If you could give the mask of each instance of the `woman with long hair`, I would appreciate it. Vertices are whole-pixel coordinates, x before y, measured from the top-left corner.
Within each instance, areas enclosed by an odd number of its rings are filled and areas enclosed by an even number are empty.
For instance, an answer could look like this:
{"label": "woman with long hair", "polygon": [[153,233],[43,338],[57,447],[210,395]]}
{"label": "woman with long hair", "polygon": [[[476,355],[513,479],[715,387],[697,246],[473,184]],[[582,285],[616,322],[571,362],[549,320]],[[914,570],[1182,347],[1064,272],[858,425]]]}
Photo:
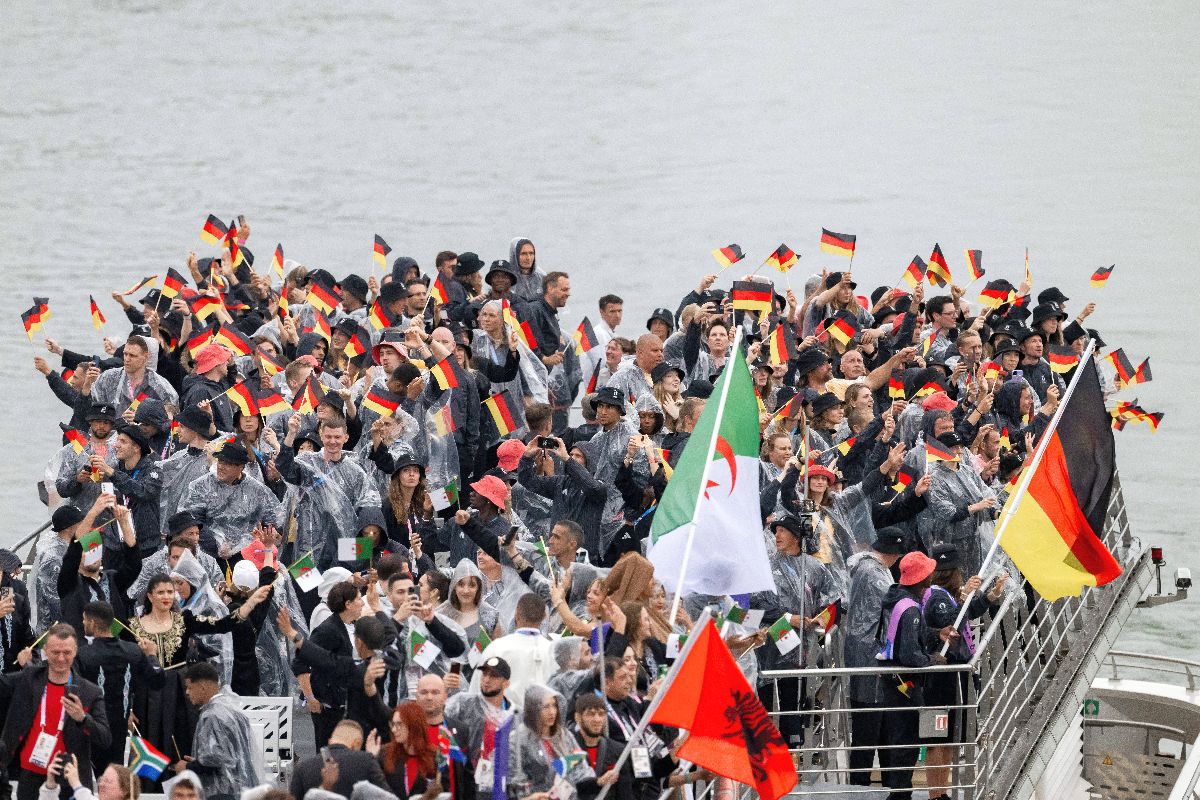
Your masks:
{"label": "woman with long hair", "polygon": [[[493,605],[483,599],[483,575],[477,566],[468,559],[462,559],[455,567],[450,581],[449,596],[437,609],[438,613],[446,615],[464,629],[469,644],[481,639],[480,632],[484,632],[489,641],[504,635],[499,622],[499,613]],[[465,662],[468,658],[464,655],[454,660]]]}
{"label": "woman with long hair", "polygon": [[435,533],[434,512],[425,484],[425,468],[421,462],[410,453],[396,460],[395,467],[383,498],[383,514],[388,538],[411,546],[414,534],[420,535],[422,542]]}
{"label": "woman with long hair", "polygon": [[235,408],[234,415],[235,436],[245,446],[246,450],[251,456],[246,472],[259,481],[265,482],[262,470],[263,465],[275,458],[279,448],[277,438],[274,432],[268,433],[262,417],[257,414],[247,415]]}
{"label": "woman with long hair", "polygon": [[[558,785],[564,793],[554,795],[565,799],[578,797],[580,793],[593,797],[600,789],[593,771],[586,758],[570,757],[584,754],[575,738],[567,728],[565,718],[565,702],[561,695],[545,686],[535,684],[526,689],[521,714],[521,723],[514,738],[510,758],[510,784],[522,798],[534,793],[547,792]],[[555,780],[561,774],[563,781]]]}
{"label": "woman with long hair", "polygon": [[679,418],[679,412],[683,403],[682,388],[682,381],[685,376],[683,370],[666,362],[662,362],[652,370],[651,375],[653,381],[652,394],[661,407],[665,418],[665,425],[668,432],[675,433]]}
{"label": "woman with long hair", "polygon": [[627,602],[620,605],[626,621],[624,635],[637,660],[639,669],[638,682],[639,690],[643,690],[657,678],[659,665],[666,665],[666,647],[665,636],[661,639],[656,636],[650,609],[647,605],[639,602]]}
{"label": "woman with long hair", "polygon": [[409,700],[402,703],[393,710],[390,721],[390,741],[382,745],[377,733],[371,733],[365,748],[378,759],[389,787],[397,797],[408,798],[417,795],[436,796],[440,790],[434,749],[429,740],[426,728],[426,717],[417,702]]}

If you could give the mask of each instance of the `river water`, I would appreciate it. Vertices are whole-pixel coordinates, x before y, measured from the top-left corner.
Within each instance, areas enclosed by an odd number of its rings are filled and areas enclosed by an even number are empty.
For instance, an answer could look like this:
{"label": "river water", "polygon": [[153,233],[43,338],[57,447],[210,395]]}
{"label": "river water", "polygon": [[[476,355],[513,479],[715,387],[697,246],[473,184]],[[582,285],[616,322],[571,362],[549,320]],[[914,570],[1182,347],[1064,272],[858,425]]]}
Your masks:
{"label": "river water", "polygon": [[[305,264],[368,274],[373,233],[429,268],[438,249],[475,250],[486,261],[505,256],[509,238],[527,235],[539,245],[539,266],[570,271],[575,298],[564,317],[571,327],[609,290],[624,296],[628,332],[637,331],[653,305],[670,305],[712,267],[709,250],[736,241],[757,263],[783,240],[803,256],[795,279],[845,262],[816,250],[821,226],[859,236],[854,272],[863,287],[895,283],[910,258],[940,241],[955,272],[964,273],[963,248],[981,248],[988,275],[1020,280],[1024,247],[1029,247],[1036,290],[1057,284],[1072,301],[1100,303],[1092,322],[1136,361],[1152,354],[1155,380],[1136,393],[1146,407],[1167,413],[1157,435],[1138,425],[1118,434],[1119,462],[1136,534],[1165,547],[1172,565],[1200,566],[1190,534],[1200,435],[1189,401],[1198,377],[1186,338],[1174,330],[1196,319],[1200,162],[1197,158],[1200,10],[1195,4],[925,4],[912,14],[891,3],[840,5],[624,2],[588,6],[558,2],[463,6],[374,2],[269,4],[112,2],[60,3],[8,2],[0,42],[0,316],[7,321],[0,371],[11,400],[0,420],[0,502],[7,515],[0,543],[10,543],[46,519],[33,491],[64,415],[36,373],[17,317],[35,294],[49,295],[54,315],[46,331],[71,348],[95,350],[86,297],[95,294],[116,333],[125,328],[108,293],[182,262],[207,214],[246,214],[254,230],[249,244],[265,265],[276,242]],[[1188,603],[1134,615],[1122,647],[1200,657],[1200,636]],[[1114,262],[1117,270],[1104,290],[1088,288],[1091,271]]]}

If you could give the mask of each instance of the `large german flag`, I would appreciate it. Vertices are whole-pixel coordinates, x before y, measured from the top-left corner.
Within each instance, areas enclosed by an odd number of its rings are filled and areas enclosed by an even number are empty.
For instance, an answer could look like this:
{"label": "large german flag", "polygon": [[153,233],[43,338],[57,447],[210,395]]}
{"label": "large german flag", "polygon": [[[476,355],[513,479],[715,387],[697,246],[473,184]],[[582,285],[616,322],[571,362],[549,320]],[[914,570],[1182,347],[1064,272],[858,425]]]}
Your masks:
{"label": "large german flag", "polygon": [[719,248],[712,251],[713,258],[724,268],[728,267],[744,258],[744,254],[740,246],[736,244],[731,244],[725,247]]}
{"label": "large german flag", "polygon": [[1049,441],[1024,494],[1016,492],[1007,501],[1004,512],[1012,515],[999,542],[1032,587],[1047,601],[1079,594],[1084,586],[1102,586],[1119,576],[1122,569],[1101,541],[1114,474],[1114,442],[1094,361],[1090,357],[1078,371],[1076,386]]}
{"label": "large german flag", "polygon": [[918,255],[913,258],[902,277],[905,283],[911,288],[916,288],[925,278],[927,270],[927,263]]}
{"label": "large german flag", "polygon": [[754,311],[762,313],[769,313],[772,307],[773,287],[770,282],[748,281],[734,281],[731,292],[732,306],[735,311]]}
{"label": "large german flag", "polygon": [[820,250],[831,254],[852,257],[855,249],[856,236],[832,232],[822,228],[820,243]]}
{"label": "large german flag", "polygon": [[938,243],[936,243],[929,259],[927,277],[931,285],[942,287],[949,285],[952,281],[951,273],[947,263]]}

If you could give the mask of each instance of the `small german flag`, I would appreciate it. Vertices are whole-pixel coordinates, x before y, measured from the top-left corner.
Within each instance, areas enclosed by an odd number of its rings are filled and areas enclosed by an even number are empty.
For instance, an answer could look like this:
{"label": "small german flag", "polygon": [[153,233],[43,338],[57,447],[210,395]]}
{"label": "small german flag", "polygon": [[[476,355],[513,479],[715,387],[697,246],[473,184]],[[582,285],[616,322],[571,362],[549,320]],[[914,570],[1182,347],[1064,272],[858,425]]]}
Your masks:
{"label": "small german flag", "polygon": [[520,322],[512,308],[510,303],[506,298],[501,300],[502,316],[502,320],[505,325],[509,326],[514,332],[520,329]]}
{"label": "small german flag", "polygon": [[383,330],[392,326],[392,321],[388,315],[380,300],[376,299],[373,303],[368,314],[368,319],[372,326],[377,330]]}
{"label": "small german flag", "polygon": [[1065,374],[1070,372],[1079,364],[1079,357],[1070,346],[1050,346],[1047,355],[1047,360],[1052,371],[1057,374]]}
{"label": "small german flag", "polygon": [[444,404],[436,411],[432,411],[430,417],[437,435],[444,436],[454,432],[456,428],[449,403]]}
{"label": "small german flag", "polygon": [[983,377],[989,381],[993,381],[999,378],[1002,371],[1003,371],[999,364],[994,361],[989,361],[984,364]]}
{"label": "small german flag", "polygon": [[459,383],[454,356],[450,355],[440,360],[431,366],[429,371],[441,389],[446,390],[458,387]]}
{"label": "small german flag", "polygon": [[429,293],[433,303],[437,305],[446,305],[448,302],[448,294],[443,281],[443,277],[440,273],[432,286]]}
{"label": "small german flag", "polygon": [[187,342],[185,346],[190,356],[194,359],[200,349],[212,342],[216,333],[220,329],[220,324],[216,323],[215,325],[202,329],[191,337]]}
{"label": "small german flag", "polygon": [[35,304],[29,309],[20,315],[23,325],[28,337],[32,342],[33,333],[39,330],[42,326],[39,306]]}
{"label": "small german flag", "polygon": [[144,278],[138,283],[128,290],[122,293],[123,296],[129,296],[139,291],[146,286],[154,282],[158,279],[158,275],[156,273],[155,275],[151,275]]}
{"label": "small german flag", "polygon": [[277,279],[282,281],[284,277],[284,252],[281,244],[278,244],[274,252],[271,264],[271,268]]}
{"label": "small german flag", "polygon": [[285,369],[285,365],[278,361],[266,352],[260,349],[255,354],[259,361],[263,373],[270,377],[277,375]]}
{"label": "small german flag", "polygon": [[75,370],[70,368],[65,368],[60,373],[61,377],[64,382],[70,382],[75,374]]}
{"label": "small german flag", "polygon": [[210,213],[204,224],[200,234],[200,238],[207,243],[214,246],[218,245],[227,235],[228,229],[222,221]]}
{"label": "small german flag", "polygon": [[183,275],[173,268],[168,268],[161,290],[161,295],[168,299],[172,299],[178,296],[187,282]]}
{"label": "small german flag", "polygon": [[598,339],[590,320],[585,316],[575,331],[572,336],[576,346],[576,355],[582,355],[598,345]]}
{"label": "small german flag", "polygon": [[73,449],[76,454],[82,453],[87,446],[88,442],[86,435],[81,432],[62,423],[59,424],[64,436]]}
{"label": "small german flag", "polygon": [[362,401],[362,407],[373,411],[381,416],[391,416],[400,405],[403,398],[399,395],[393,393],[382,387],[372,387]]}
{"label": "small german flag", "polygon": [[356,330],[350,338],[345,346],[344,351],[348,358],[354,358],[363,354],[370,350],[371,344],[369,332],[358,326]]}
{"label": "small german flag", "polygon": [[985,271],[982,267],[982,250],[973,250],[967,249],[965,252],[971,278],[972,282],[984,276]]}
{"label": "small german flag", "polygon": [[1126,384],[1130,386],[1149,382],[1152,378],[1149,361],[1147,357],[1138,367],[1134,374]]}
{"label": "small german flag", "polygon": [[150,396],[144,391],[142,391],[132,400],[129,406],[129,410],[135,412],[143,401]]}
{"label": "small german flag", "polygon": [[999,446],[1001,449],[1011,451],[1012,447],[1008,426],[1004,426],[1000,434],[999,441]]}
{"label": "small german flag", "polygon": [[90,313],[93,326],[98,331],[106,322],[106,320],[91,294],[89,295]]}
{"label": "small german flag", "polygon": [[[757,403],[759,415],[767,414],[767,409],[757,386],[755,386],[754,391]],[[629,400],[631,404],[636,404],[636,399],[633,394],[631,389]]]}
{"label": "small german flag", "polygon": [[492,395],[483,402],[501,438],[516,429],[517,425],[511,411],[511,395],[506,391]]}
{"label": "small german flag", "polygon": [[942,287],[949,285],[952,281],[951,273],[944,256],[940,248],[940,244],[936,243],[929,259],[927,273],[927,277],[931,285]]}
{"label": "small german flag", "polygon": [[673,467],[669,464],[670,451],[659,447],[654,447],[656,456],[661,464],[665,480],[669,481],[673,476]]}
{"label": "small german flag", "polygon": [[840,457],[845,457],[850,451],[856,443],[857,437],[853,436],[838,444],[834,448],[840,455]]}
{"label": "small german flag", "polygon": [[934,328],[922,338],[921,345],[921,350],[922,356],[928,355],[934,343],[938,337],[938,329]]}
{"label": "small german flag", "polygon": [[220,326],[214,333],[214,342],[223,345],[236,355],[241,356],[249,355],[253,350],[251,343],[239,332],[235,328]]}
{"label": "small german flag", "polygon": [[776,410],[773,419],[779,420],[786,419],[792,412],[795,408],[798,401],[803,402],[800,394],[792,396],[785,404]]}
{"label": "small german flag", "polygon": [[226,391],[224,394],[231,402],[239,408],[243,416],[253,416],[259,413],[257,403],[253,393],[249,386],[243,381],[236,384]]}
{"label": "small german flag", "polygon": [[235,222],[231,222],[225,237],[224,243],[230,254],[230,259],[232,264],[235,268],[240,265],[243,259],[243,255],[238,240],[238,229]]}
{"label": "small german flag", "polygon": [[1094,288],[1102,288],[1108,280],[1116,264],[1106,267],[1102,267],[1096,270],[1092,275],[1090,279],[1090,285]]}
{"label": "small german flag", "polygon": [[986,283],[979,297],[978,301],[983,307],[994,310],[1006,303],[1011,302],[1015,291],[1010,282],[1004,279],[998,279]]}
{"label": "small german flag", "polygon": [[764,263],[783,273],[788,272],[798,261],[798,255],[785,244],[782,244],[768,257]]}
{"label": "small german flag", "polygon": [[328,344],[332,339],[332,330],[327,316],[318,310],[314,310],[314,325],[305,327],[304,332],[307,333],[315,332],[322,336]]}
{"label": "small german flag", "polygon": [[1150,413],[1141,408],[1136,399],[1132,401],[1120,401],[1111,413],[1114,421],[1113,427],[1120,431],[1124,426],[1129,421],[1149,424],[1155,433],[1164,415],[1160,413]]}
{"label": "small german flag", "polygon": [[905,399],[905,390],[903,381],[895,376],[889,378],[888,391],[888,395],[889,399]]}
{"label": "small german flag", "polygon": [[1029,253],[1028,248],[1025,248],[1024,266],[1025,268],[1025,282],[1026,286],[1031,288],[1033,284],[1029,262]]}
{"label": "small german flag", "polygon": [[531,351],[536,350],[538,346],[537,341],[533,333],[531,325],[528,321],[524,321],[519,324],[516,332],[519,337]]}
{"label": "small german flag", "polygon": [[770,282],[748,281],[734,281],[731,292],[732,308],[736,311],[753,311],[761,313],[769,313],[772,307],[773,293],[773,286]]}
{"label": "small german flag", "polygon": [[588,382],[585,390],[585,394],[590,394],[596,391],[600,369],[604,362],[603,360],[599,360],[593,369],[592,374]]}
{"label": "small german flag", "polygon": [[391,252],[391,248],[381,236],[374,234],[373,258],[374,262],[382,269],[386,270],[387,266],[387,255]]}
{"label": "small german flag", "polygon": [[319,310],[326,315],[330,314],[339,305],[340,301],[336,295],[335,290],[331,287],[326,287],[318,281],[314,281],[310,286],[306,301],[315,308]]}
{"label": "small german flag", "polygon": [[898,472],[892,487],[897,494],[903,492],[914,480],[916,476],[913,470],[907,466],[902,466]]}
{"label": "small german flag", "polygon": [[930,437],[925,441],[926,449],[926,463],[943,462],[955,462],[959,461],[959,457],[946,447],[939,442],[936,438]]}
{"label": "small german flag", "polygon": [[794,350],[792,346],[793,334],[790,325],[780,321],[770,333],[767,339],[769,362],[773,367],[789,362],[794,354]]}
{"label": "small german flag", "polygon": [[916,288],[925,278],[927,270],[926,262],[918,255],[915,255],[902,276],[903,281],[911,288]]}
{"label": "small german flag", "polygon": [[1132,364],[1127,357],[1122,348],[1118,348],[1104,357],[1115,369],[1118,382],[1120,388],[1124,388],[1128,385],[1134,374],[1134,369]]}
{"label": "small german flag", "polygon": [[208,295],[198,295],[187,302],[188,303],[193,315],[202,322],[222,307],[222,302],[216,298]]}
{"label": "small german flag", "polygon": [[279,392],[273,390],[257,397],[255,401],[260,415],[265,416],[286,411],[288,411],[291,407]]}
{"label": "small german flag", "polygon": [[922,398],[940,392],[944,391],[943,387],[936,382],[930,381],[925,384],[913,394],[913,399]]}
{"label": "small german flag", "polygon": [[839,311],[833,320],[826,323],[826,331],[844,346],[849,344],[859,331],[860,327],[856,317],[846,311]]}
{"label": "small german flag", "polygon": [[316,407],[324,393],[323,387],[319,395],[314,385],[314,380],[311,375],[306,381],[304,387],[297,392],[292,404],[292,408],[299,413],[305,415],[315,413]]}
{"label": "small german flag", "polygon": [[287,295],[286,287],[279,297],[277,305],[277,313],[281,321],[282,320],[287,320],[290,315],[290,304]]}
{"label": "small german flag", "polygon": [[731,244],[725,247],[718,248],[711,252],[714,258],[724,269],[742,260],[745,256],[740,246],[736,244]]}
{"label": "small german flag", "polygon": [[820,249],[827,253],[849,257],[853,257],[856,241],[856,236],[831,232],[823,227],[820,242]]}

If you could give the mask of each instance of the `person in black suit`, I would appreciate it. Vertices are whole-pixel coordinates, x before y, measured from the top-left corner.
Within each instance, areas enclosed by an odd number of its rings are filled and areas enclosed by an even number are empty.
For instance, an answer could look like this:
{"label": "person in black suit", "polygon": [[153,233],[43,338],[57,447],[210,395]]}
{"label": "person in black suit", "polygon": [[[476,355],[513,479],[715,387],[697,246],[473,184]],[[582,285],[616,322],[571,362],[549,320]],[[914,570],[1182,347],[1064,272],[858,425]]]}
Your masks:
{"label": "person in black suit", "polygon": [[[614,768],[624,746],[603,735],[607,718],[607,709],[604,698],[591,693],[579,696],[576,700],[574,718],[577,737],[597,778],[597,784],[601,787],[610,783],[615,783],[608,796],[622,800],[630,800],[634,797],[632,769],[627,765],[618,773],[609,774]],[[588,799],[581,793],[583,800]]]}
{"label": "person in black suit", "polygon": [[103,674],[104,705],[112,730],[111,742],[107,748],[94,748],[92,764],[95,774],[100,775],[110,763],[123,764],[128,725],[122,724],[129,716],[133,687],[143,685],[151,689],[161,688],[165,681],[165,675],[156,658],[149,656],[143,647],[149,649],[148,639],[139,644],[115,638],[112,632],[114,617],[111,605],[98,600],[83,607],[83,625],[86,636],[92,637],[92,641],[80,647],[76,661],[77,669],[82,677],[99,685]]}
{"label": "person in black suit", "polygon": [[[325,751],[337,765],[338,777],[331,791],[349,798],[357,781],[365,780],[382,789],[390,791],[380,764],[374,756],[362,750],[364,740],[362,728],[353,720],[341,720],[333,729]],[[322,769],[325,764],[322,752],[296,763],[289,789],[293,798],[303,798],[308,790],[322,785]]]}
{"label": "person in black suit", "polygon": [[336,725],[345,717],[347,701],[347,686],[354,674],[355,649],[347,626],[352,625],[362,614],[363,600],[352,582],[345,582],[336,585],[331,589],[326,601],[333,614],[312,631],[308,641],[317,646],[311,653],[322,652],[329,655],[334,663],[332,669],[328,664],[306,657],[307,646],[300,648],[293,664],[293,670],[304,693],[312,716],[315,744],[319,748],[327,744]]}
{"label": "person in black suit", "polygon": [[[0,675],[0,700],[10,700],[8,713],[0,730],[0,764],[10,765],[10,774],[18,775],[16,800],[36,800],[51,760],[61,752],[73,753],[84,766],[92,761],[94,748],[101,750],[109,745],[111,736],[102,692],[97,685],[75,674],[72,667],[78,651],[78,635],[70,625],[59,623],[48,630],[44,646],[46,663],[29,666],[17,673]],[[82,782],[90,789],[93,783],[90,769]],[[64,789],[63,798],[70,796]]]}

